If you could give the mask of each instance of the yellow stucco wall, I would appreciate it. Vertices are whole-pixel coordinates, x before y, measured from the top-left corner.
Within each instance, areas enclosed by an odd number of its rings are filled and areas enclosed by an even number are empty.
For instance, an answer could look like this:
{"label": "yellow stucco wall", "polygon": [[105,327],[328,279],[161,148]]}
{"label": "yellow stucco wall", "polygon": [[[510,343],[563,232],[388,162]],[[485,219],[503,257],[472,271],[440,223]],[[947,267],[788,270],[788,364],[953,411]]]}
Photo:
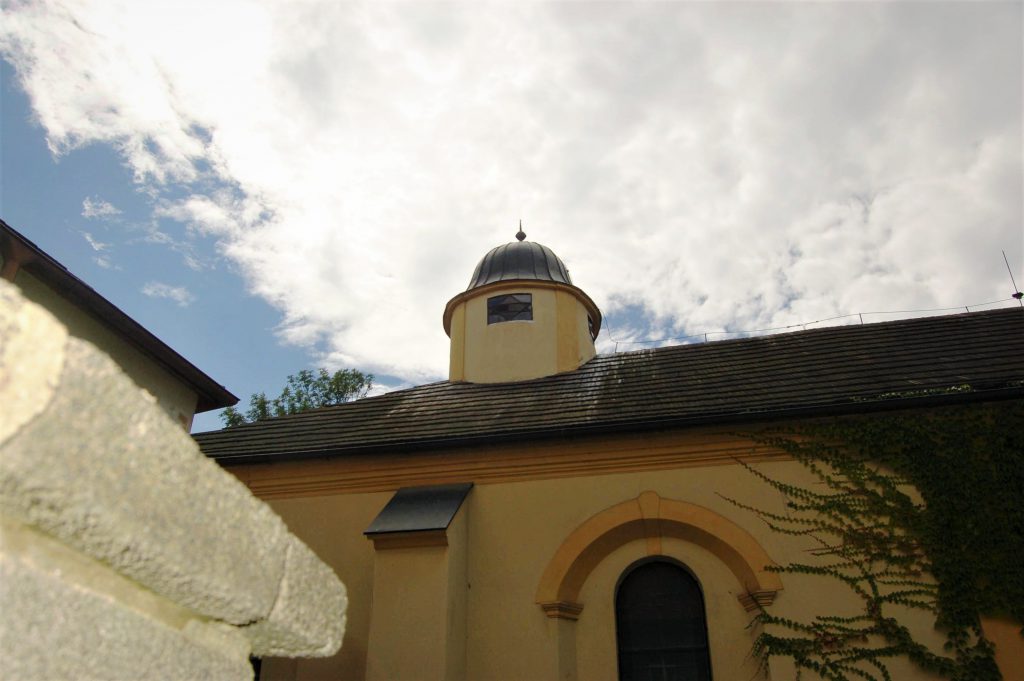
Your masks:
{"label": "yellow stucco wall", "polygon": [[46,308],[65,324],[70,334],[92,343],[112,358],[137,385],[155,397],[158,404],[186,429],[190,429],[198,398],[197,394],[183,382],[173,376],[94,318],[73,304],[27,272],[23,268],[17,272],[14,282],[28,299]]}
{"label": "yellow stucco wall", "polygon": [[374,584],[366,678],[372,681],[389,681],[393,679],[417,679],[421,681],[458,681],[466,678],[467,576],[467,514],[462,510],[452,521],[447,533],[448,545],[377,549],[374,562]]}
{"label": "yellow stucco wall", "polygon": [[1021,624],[1006,618],[994,617],[982,617],[981,622],[985,635],[996,646],[995,655],[996,661],[1003,673],[1004,681],[1024,681],[1024,639],[1021,634]]}
{"label": "yellow stucco wall", "polygon": [[348,595],[347,623],[341,650],[334,657],[319,659],[271,659],[265,661],[261,679],[364,679],[365,675],[374,577],[374,545],[362,534],[391,497],[391,491],[373,493],[273,500],[269,503],[288,525],[322,560],[333,568],[346,587]]}
{"label": "yellow stucco wall", "polygon": [[[585,521],[646,491],[704,508],[747,531],[776,562],[808,560],[809,541],[775,534],[752,515],[722,498],[729,495],[767,510],[784,512],[781,497],[738,465],[711,465],[685,468],[477,484],[467,498],[458,518],[465,523],[465,678],[514,680],[613,679],[617,676],[613,598],[616,583],[626,568],[651,552],[645,539],[629,540],[606,555],[588,576],[578,595],[584,609],[576,622],[549,618],[537,603],[537,589],[547,566],[566,538]],[[265,661],[264,679],[363,679],[366,673],[366,647],[371,631],[373,598],[396,598],[417,578],[415,572],[401,576],[394,552],[385,558],[397,582],[385,596],[380,571],[374,585],[375,555],[373,546],[361,533],[391,497],[390,491],[275,500],[271,502],[295,533],[336,570],[349,589],[348,631],[340,655],[325,660]],[[756,633],[747,628],[752,616],[738,600],[746,591],[735,575],[714,552],[679,537],[665,536],[660,543],[660,552],[686,565],[699,580],[705,597],[714,678],[727,680],[759,678],[749,654]],[[827,580],[787,576],[772,608],[776,615],[806,617],[825,602],[829,613],[854,612],[858,603]],[[756,465],[771,476],[809,484],[806,471],[793,461],[765,461]],[[433,597],[402,597],[411,617],[427,622],[437,614],[417,610],[438,608],[439,592]],[[939,649],[942,641],[925,615],[916,615],[918,633]],[[913,681],[933,678],[907,665],[893,665],[894,677]],[[396,642],[394,656],[417,649],[414,640],[403,646]],[[786,678],[784,664],[777,669],[776,678]],[[440,580],[424,573],[426,583]],[[402,466],[401,457],[395,457],[394,466]],[[424,641],[435,635],[424,631]]]}
{"label": "yellow stucco wall", "polygon": [[[586,308],[569,290],[552,285],[538,286],[519,282],[482,289],[479,295],[468,297],[454,307],[451,314],[450,379],[487,383],[530,379],[576,369],[596,353],[589,331]],[[528,293],[532,295],[533,319],[529,321],[512,321],[493,324],[487,324],[487,301],[490,297],[512,293]]]}
{"label": "yellow stucco wall", "polygon": [[[469,659],[467,679],[553,679],[558,655],[557,621],[548,618],[535,602],[536,589],[546,565],[572,530],[592,516],[650,489],[667,498],[677,498],[704,505],[734,519],[742,514],[714,494],[736,488],[732,466],[478,486],[468,500],[470,523],[470,570],[474,585],[470,593]],[[749,651],[752,639],[745,627],[751,618],[736,598],[743,591],[727,567],[705,551],[679,540],[663,540],[663,553],[684,562],[701,580],[709,607],[709,625],[716,678],[751,678],[753,673],[734,652],[738,649]],[[645,540],[637,540],[619,548],[601,562],[585,583],[579,597],[584,609],[574,627],[577,679],[613,679],[617,677],[613,599],[615,585],[626,566],[647,555]],[[751,492],[763,497],[763,490],[751,485]],[[507,637],[515,640],[514,646],[501,643]],[[525,656],[521,650],[539,651]],[[746,525],[753,525],[748,518],[741,518]],[[489,615],[501,612],[500,619]]]}

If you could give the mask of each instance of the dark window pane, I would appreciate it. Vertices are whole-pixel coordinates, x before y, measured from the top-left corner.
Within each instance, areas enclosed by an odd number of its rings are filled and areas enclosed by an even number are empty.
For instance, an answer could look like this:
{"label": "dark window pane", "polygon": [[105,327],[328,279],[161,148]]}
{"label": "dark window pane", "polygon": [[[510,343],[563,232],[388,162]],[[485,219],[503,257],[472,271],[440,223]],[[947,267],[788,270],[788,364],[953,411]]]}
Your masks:
{"label": "dark window pane", "polygon": [[519,320],[532,320],[532,294],[509,294],[488,298],[488,324]]}
{"label": "dark window pane", "polygon": [[620,679],[624,681],[703,681],[711,679],[703,599],[697,581],[682,568],[667,562],[648,562],[630,571],[620,585],[616,597],[616,621]]}

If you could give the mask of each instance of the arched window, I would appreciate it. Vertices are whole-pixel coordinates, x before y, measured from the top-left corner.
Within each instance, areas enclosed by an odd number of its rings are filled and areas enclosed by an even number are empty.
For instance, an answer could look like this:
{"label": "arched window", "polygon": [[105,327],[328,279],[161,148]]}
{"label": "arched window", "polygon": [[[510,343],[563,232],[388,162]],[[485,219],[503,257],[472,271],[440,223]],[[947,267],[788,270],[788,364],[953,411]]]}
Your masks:
{"label": "arched window", "polygon": [[705,681],[711,679],[711,674],[704,604],[699,584],[689,572],[674,563],[660,560],[642,563],[626,572],[617,589],[615,600],[619,673],[619,681]]}

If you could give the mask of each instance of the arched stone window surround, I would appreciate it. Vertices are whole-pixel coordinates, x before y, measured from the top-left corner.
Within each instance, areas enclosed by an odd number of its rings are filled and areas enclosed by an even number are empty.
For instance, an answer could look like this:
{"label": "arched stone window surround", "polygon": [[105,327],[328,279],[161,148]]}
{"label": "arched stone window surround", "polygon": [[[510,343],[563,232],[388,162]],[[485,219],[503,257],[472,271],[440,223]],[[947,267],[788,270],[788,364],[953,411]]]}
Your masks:
{"label": "arched stone window surround", "polygon": [[686,502],[663,498],[653,491],[645,491],[636,498],[611,507],[589,518],[567,537],[551,559],[541,578],[535,600],[550,618],[577,620],[584,606],[579,601],[580,590],[593,569],[614,550],[631,541],[646,538],[648,556],[662,555],[661,537],[676,537],[700,546],[721,560],[736,577],[744,592],[738,600],[749,611],[772,602],[783,585],[778,575],[764,569],[774,563],[756,539],[740,526],[707,508]]}

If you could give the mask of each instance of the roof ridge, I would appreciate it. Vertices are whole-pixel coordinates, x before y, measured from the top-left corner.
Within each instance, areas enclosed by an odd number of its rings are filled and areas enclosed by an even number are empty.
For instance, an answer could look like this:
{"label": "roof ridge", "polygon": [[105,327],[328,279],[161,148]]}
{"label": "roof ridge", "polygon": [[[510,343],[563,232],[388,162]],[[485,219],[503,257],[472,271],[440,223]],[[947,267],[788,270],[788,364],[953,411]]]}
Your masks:
{"label": "roof ridge", "polygon": [[[1006,307],[989,310],[983,310],[942,315],[936,315],[869,322],[844,324],[807,329],[794,329],[735,338],[713,339],[702,342],[684,343],[610,353],[600,353],[595,357],[604,357],[658,352],[672,349],[738,343],[766,339],[789,338],[800,335],[827,332],[838,332],[842,330],[859,329],[868,327],[893,326],[917,323],[926,323],[932,320],[946,320],[958,318],[963,319],[988,315],[1004,315],[1008,317],[1015,313],[1024,313],[1024,309],[1017,307]],[[759,333],[755,331],[720,331],[706,332],[710,334],[733,333]],[[699,338],[702,334],[692,334],[675,338]],[[660,342],[658,341],[618,341],[619,343],[628,342]]]}

